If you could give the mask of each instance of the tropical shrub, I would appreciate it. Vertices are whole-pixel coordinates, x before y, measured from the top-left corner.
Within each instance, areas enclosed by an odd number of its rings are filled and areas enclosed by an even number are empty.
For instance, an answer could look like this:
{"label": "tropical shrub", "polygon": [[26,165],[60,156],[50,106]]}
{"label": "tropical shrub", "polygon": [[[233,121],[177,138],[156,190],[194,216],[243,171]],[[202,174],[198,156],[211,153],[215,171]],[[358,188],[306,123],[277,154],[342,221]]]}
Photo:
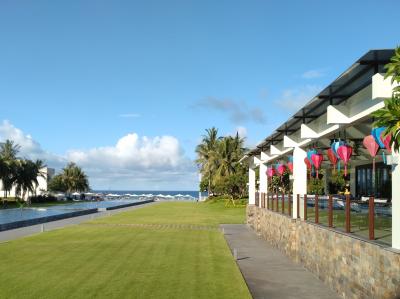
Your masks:
{"label": "tropical shrub", "polygon": [[268,179],[268,191],[272,193],[291,193],[292,191],[292,185],[290,179],[290,175],[289,171],[285,171],[282,177],[278,176],[274,176]]}
{"label": "tropical shrub", "polygon": [[81,168],[74,163],[69,163],[64,169],[63,167],[62,173],[55,176],[50,181],[48,187],[50,191],[57,192],[64,192],[68,193],[79,192],[84,192],[89,190],[89,182],[87,176]]}
{"label": "tropical shrub", "polygon": [[226,195],[233,200],[245,196],[247,189],[248,169],[239,163],[240,158],[244,155],[246,149],[244,147],[244,139],[237,134],[233,137],[229,136],[222,137],[218,135],[218,130],[214,127],[206,130],[206,134],[203,137],[201,142],[196,148],[197,157],[196,162],[199,168],[202,177],[199,188],[203,192],[207,191],[210,196]]}
{"label": "tropical shrub", "polygon": [[395,151],[398,152],[400,145],[400,46],[395,51],[395,55],[391,58],[391,62],[386,65],[387,72],[385,78],[392,76],[391,82],[399,85],[393,89],[391,98],[385,100],[385,107],[377,111],[372,114],[375,119],[374,126],[377,127],[386,127],[384,134],[387,135],[391,135],[391,146],[393,146]]}

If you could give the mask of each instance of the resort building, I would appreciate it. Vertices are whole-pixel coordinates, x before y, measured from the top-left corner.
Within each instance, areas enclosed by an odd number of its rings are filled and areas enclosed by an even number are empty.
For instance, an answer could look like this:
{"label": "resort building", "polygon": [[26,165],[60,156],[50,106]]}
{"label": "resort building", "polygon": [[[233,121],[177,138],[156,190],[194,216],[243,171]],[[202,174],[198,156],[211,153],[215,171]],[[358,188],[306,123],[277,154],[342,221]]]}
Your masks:
{"label": "resort building", "polygon": [[[42,176],[38,176],[37,179],[38,183],[33,193],[29,193],[28,197],[29,196],[38,195],[43,195],[47,193],[48,189],[48,183],[55,174],[55,170],[56,169],[52,168],[45,167],[40,170],[42,174]],[[7,196],[10,197],[15,197],[16,195],[16,191],[15,193],[16,186],[13,186],[13,187]],[[5,197],[5,192],[1,180],[0,183],[0,197]]]}
{"label": "resort building", "polygon": [[[249,203],[246,220],[257,232],[293,259],[302,263],[334,289],[348,298],[393,298],[400,295],[400,176],[399,155],[382,145],[384,139],[377,140],[378,148],[369,149],[373,141],[380,138],[381,128],[374,128],[371,113],[384,107],[384,100],[392,96],[393,85],[390,78],[385,79],[385,66],[394,54],[394,50],[369,50],[349,68],[248,153],[241,161],[249,165]],[[286,188],[281,183],[285,176],[289,180]]]}

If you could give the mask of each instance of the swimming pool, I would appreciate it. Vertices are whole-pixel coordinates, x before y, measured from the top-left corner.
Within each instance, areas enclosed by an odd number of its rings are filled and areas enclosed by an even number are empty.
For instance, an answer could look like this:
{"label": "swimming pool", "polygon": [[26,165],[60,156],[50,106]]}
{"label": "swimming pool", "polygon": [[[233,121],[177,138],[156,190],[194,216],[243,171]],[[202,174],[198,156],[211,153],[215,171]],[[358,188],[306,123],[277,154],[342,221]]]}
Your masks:
{"label": "swimming pool", "polygon": [[89,214],[96,213],[100,210],[110,210],[152,202],[154,200],[107,200],[109,201],[91,202],[81,202],[62,205],[57,205],[40,208],[26,208],[18,209],[20,208],[12,209],[0,210],[0,231],[8,230],[20,227],[28,226],[52,221]]}

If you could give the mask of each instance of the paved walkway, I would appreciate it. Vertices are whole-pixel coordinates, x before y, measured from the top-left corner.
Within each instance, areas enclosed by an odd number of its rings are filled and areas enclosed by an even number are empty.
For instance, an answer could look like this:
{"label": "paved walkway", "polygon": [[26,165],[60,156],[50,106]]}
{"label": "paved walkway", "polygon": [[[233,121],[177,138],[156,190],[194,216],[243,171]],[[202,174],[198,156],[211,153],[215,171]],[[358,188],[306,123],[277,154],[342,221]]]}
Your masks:
{"label": "paved walkway", "polygon": [[337,299],[341,297],[329,289],[326,285],[310,272],[300,265],[294,263],[280,251],[272,246],[266,241],[258,237],[255,232],[245,225],[237,224],[221,225],[224,230],[226,239],[231,250],[237,249],[237,263],[244,277],[254,299],[273,299],[277,298],[281,299],[292,298],[300,299],[305,298],[309,299],[313,298],[324,299]]}
{"label": "paved walkway", "polygon": [[157,202],[152,202],[150,203],[134,206],[118,209],[106,211],[75,217],[60,220],[49,222],[42,224],[35,225],[14,229],[0,232],[0,242],[8,241],[22,237],[39,233],[44,229],[45,231],[57,229],[62,228],[67,226],[79,224],[86,221],[97,218],[105,217],[126,211],[137,209],[159,203]]}

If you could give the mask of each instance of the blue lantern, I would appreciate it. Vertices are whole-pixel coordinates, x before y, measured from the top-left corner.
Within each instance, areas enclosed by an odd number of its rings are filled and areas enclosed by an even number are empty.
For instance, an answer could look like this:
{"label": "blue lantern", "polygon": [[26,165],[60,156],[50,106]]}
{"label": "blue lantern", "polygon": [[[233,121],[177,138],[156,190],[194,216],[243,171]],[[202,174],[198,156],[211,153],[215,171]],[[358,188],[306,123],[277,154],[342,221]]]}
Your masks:
{"label": "blue lantern", "polygon": [[386,128],[384,127],[377,127],[379,128],[374,128],[371,130],[371,134],[374,138],[376,143],[378,144],[380,148],[384,149],[385,147],[385,146],[380,137],[383,131],[385,131]]}

